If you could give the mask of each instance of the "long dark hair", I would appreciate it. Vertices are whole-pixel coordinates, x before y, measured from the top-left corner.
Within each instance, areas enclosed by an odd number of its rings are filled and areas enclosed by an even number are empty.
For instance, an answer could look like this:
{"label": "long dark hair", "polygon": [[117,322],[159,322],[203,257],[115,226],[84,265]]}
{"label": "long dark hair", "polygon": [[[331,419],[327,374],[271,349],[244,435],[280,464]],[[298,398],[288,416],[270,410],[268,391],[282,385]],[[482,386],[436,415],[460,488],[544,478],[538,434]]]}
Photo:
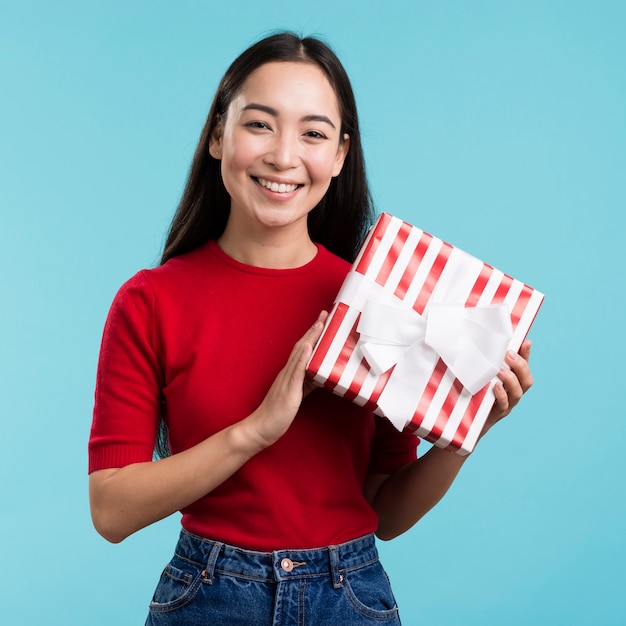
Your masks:
{"label": "long dark hair", "polygon": [[[339,59],[326,43],[314,37],[301,38],[292,32],[281,32],[261,40],[242,53],[230,66],[219,84],[192,161],[185,189],[169,230],[160,263],[199,247],[209,240],[218,239],[225,229],[230,209],[230,198],[223,184],[220,171],[220,161],[213,158],[209,152],[211,135],[219,121],[224,118],[231,102],[238,94],[249,75],[262,65],[272,62],[298,62],[315,64],[322,69],[334,90],[338,101],[342,121],[341,136],[349,135],[350,145],[341,173],[333,179],[324,197],[308,216],[309,237],[349,262],[354,260],[364,237],[374,218],[374,208],[367,181],[356,104],[349,78]],[[170,455],[167,426],[161,417],[155,448],[155,457],[163,458]]]}
{"label": "long dark hair", "polygon": [[314,37],[301,38],[291,32],[281,32],[261,40],[242,53],[229,67],[218,87],[192,161],[188,178],[181,200],[169,230],[161,260],[162,264],[173,257],[195,249],[210,240],[219,238],[225,229],[230,209],[230,198],[221,180],[220,163],[209,154],[210,138],[219,120],[224,117],[230,104],[252,72],[268,62],[299,62],[316,64],[324,72],[337,96],[342,121],[341,136],[349,134],[350,146],[341,174],[333,179],[325,196],[308,216],[309,237],[344,259],[353,261],[365,234],[373,220],[374,209],[367,181],[355,99],[349,79],[340,61],[327,44]]}

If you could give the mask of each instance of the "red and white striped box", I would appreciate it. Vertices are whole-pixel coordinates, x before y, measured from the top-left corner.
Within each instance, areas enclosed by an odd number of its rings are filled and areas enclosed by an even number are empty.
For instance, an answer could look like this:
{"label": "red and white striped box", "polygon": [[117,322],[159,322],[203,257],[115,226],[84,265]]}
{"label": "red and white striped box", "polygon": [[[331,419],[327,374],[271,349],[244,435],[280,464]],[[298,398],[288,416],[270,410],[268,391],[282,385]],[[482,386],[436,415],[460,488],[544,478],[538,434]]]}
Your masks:
{"label": "red and white striped box", "polygon": [[544,299],[543,294],[451,245],[393,216],[382,213],[370,231],[339,293],[307,367],[313,379],[335,393],[388,418],[400,430],[406,428],[439,447],[452,449],[463,455],[472,451],[495,400],[493,389],[507,349],[518,351]]}

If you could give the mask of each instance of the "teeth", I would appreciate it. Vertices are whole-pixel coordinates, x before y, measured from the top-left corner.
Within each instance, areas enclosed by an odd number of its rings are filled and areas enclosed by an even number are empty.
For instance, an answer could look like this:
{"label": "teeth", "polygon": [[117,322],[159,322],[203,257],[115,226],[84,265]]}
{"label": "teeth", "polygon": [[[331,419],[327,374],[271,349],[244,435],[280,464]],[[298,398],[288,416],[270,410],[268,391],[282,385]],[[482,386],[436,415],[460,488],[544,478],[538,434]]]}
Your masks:
{"label": "teeth", "polygon": [[297,184],[287,184],[272,182],[262,178],[257,178],[258,183],[262,186],[274,192],[283,193],[292,192],[296,190],[298,186]]}

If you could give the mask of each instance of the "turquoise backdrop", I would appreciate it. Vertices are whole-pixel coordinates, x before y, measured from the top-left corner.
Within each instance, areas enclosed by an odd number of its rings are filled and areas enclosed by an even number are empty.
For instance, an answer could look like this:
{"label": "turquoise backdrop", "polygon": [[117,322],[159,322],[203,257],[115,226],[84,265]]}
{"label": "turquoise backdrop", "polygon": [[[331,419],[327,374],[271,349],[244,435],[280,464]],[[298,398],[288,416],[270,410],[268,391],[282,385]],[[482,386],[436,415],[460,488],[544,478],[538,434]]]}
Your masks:
{"label": "turquoise backdrop", "polygon": [[114,546],[103,541],[91,527],[87,499],[86,446],[90,425],[96,362],[104,318],[117,287],[140,268],[156,264],[216,84],[229,62],[253,41],[278,27],[324,36],[334,47],[350,72],[360,107],[366,155],[377,206],[443,238],[546,293],[546,301],[531,333],[536,384],[519,408],[483,441],[444,501],[411,531],[380,548],[407,625],[462,626],[624,624],[626,578],[624,356],[624,216],[626,209],[626,3],[616,0],[393,0],[241,1],[0,0],[0,377],[1,435],[0,596],[4,625],[133,625],[143,623],[148,601],[177,535],[177,515]]}

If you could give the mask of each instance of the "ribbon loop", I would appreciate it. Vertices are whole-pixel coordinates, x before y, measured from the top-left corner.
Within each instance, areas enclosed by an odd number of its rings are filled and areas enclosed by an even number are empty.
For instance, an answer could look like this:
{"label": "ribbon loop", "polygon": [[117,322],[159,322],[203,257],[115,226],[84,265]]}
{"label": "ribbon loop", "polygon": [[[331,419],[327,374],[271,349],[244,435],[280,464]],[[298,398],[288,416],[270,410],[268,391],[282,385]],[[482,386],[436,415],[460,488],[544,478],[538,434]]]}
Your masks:
{"label": "ribbon loop", "polygon": [[470,393],[475,394],[498,373],[513,333],[508,307],[503,304],[472,307],[443,303],[432,303],[428,312],[428,320],[425,343],[433,348],[456,377]]}

